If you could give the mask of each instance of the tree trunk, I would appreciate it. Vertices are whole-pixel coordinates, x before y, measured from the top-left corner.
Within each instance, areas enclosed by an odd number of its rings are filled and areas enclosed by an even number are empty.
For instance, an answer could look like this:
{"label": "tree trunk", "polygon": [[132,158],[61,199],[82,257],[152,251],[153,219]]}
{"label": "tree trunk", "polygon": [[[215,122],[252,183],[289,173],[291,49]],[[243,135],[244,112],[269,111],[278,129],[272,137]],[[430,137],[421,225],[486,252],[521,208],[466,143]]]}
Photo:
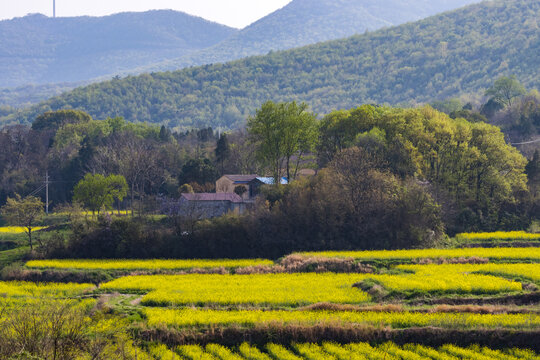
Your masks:
{"label": "tree trunk", "polygon": [[131,196],[131,205],[130,203],[131,208],[131,212],[132,218],[134,215],[134,184],[132,181],[131,188],[131,192],[130,190]]}
{"label": "tree trunk", "polygon": [[29,240],[30,250],[33,251],[32,233],[32,230],[29,226],[28,231]]}

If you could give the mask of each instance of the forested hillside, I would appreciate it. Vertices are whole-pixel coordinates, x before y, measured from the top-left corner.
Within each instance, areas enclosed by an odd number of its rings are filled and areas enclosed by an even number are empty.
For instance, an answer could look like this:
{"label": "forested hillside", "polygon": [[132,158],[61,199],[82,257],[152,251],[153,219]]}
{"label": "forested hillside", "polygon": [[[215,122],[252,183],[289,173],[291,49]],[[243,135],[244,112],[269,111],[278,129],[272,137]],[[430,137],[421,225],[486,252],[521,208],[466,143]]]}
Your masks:
{"label": "forested hillside", "polygon": [[325,41],[339,39],[366,32],[421,19],[431,15],[460,7],[471,3],[480,2],[478,0],[319,0],[294,0],[285,7],[261,19],[213,47],[195,52],[174,60],[168,60],[161,63],[137,69],[142,72],[176,70],[189,66],[230,61],[253,55],[263,55],[271,51],[284,50]]}
{"label": "forested hillside", "polygon": [[22,85],[82,81],[163,60],[182,56],[189,52],[211,46],[232,35],[237,30],[180,12],[170,11],[151,11],[142,13],[124,13],[103,17],[89,17],[51,18],[37,14],[0,22],[0,88],[13,87]]}
{"label": "forested hillside", "polygon": [[47,110],[72,107],[85,110],[95,117],[122,116],[131,121],[145,121],[165,124],[175,128],[211,126],[228,128],[240,126],[248,115],[264,101],[302,100],[307,102],[316,112],[324,113],[337,108],[350,108],[361,103],[420,103],[487,89],[498,76],[513,74],[528,88],[538,87],[539,75],[540,34],[538,30],[539,0],[513,0],[509,1],[489,1],[452,12],[439,15],[417,22],[356,36],[350,38],[223,64],[190,68],[174,72],[156,73],[117,79],[77,89],[20,113],[2,118],[3,123],[30,122],[39,114]]}

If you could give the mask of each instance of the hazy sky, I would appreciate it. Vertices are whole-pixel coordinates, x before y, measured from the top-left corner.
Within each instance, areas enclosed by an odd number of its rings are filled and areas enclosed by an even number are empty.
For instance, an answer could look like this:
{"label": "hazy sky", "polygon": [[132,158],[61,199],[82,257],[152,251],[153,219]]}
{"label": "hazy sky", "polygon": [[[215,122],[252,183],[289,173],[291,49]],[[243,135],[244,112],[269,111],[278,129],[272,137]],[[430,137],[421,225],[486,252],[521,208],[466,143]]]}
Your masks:
{"label": "hazy sky", "polygon": [[[234,27],[241,28],[282,7],[292,0],[56,0],[56,13],[57,17],[75,16],[84,15],[99,16],[128,11],[144,11],[154,9],[172,9],[181,11]],[[23,16],[29,13],[41,13],[51,17],[53,0],[0,0],[0,19],[8,19]]]}

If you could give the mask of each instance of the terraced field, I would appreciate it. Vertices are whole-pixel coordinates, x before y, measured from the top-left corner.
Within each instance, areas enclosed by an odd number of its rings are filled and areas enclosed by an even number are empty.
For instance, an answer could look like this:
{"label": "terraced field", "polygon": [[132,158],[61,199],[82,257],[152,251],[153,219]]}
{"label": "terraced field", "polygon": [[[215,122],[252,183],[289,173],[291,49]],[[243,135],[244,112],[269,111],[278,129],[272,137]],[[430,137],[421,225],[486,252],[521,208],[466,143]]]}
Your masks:
{"label": "terraced field", "polygon": [[[540,248],[477,248],[299,253],[274,261],[259,259],[227,260],[32,260],[20,269],[20,274],[43,281],[0,281],[0,324],[17,328],[17,319],[30,319],[35,310],[46,305],[54,315],[59,310],[87,314],[86,333],[117,339],[126,348],[126,358],[149,359],[235,360],[404,359],[539,359],[540,345]],[[52,282],[45,280],[51,277],[65,282]],[[88,282],[87,278],[104,280]]]}
{"label": "terraced field", "polygon": [[466,248],[444,249],[425,249],[388,251],[384,250],[380,251],[336,251],[314,252],[303,252],[299,254],[305,257],[321,257],[330,258],[334,257],[341,258],[352,258],[363,261],[390,260],[400,260],[404,261],[422,259],[453,259],[477,257],[500,261],[513,261],[540,262],[540,248],[518,248],[506,247],[504,248]]}
{"label": "terraced field", "polygon": [[501,350],[494,350],[486,347],[474,346],[464,348],[452,345],[446,345],[436,348],[428,347],[416,344],[406,344],[402,347],[390,342],[376,346],[372,346],[368,343],[353,343],[344,345],[328,342],[320,344],[306,343],[294,344],[288,347],[277,344],[270,343],[262,347],[258,347],[245,343],[233,349],[217,344],[209,344],[204,347],[197,345],[186,345],[177,347],[174,351],[163,345],[151,347],[149,351],[156,359],[167,360],[177,359],[200,360],[361,360],[368,359],[372,360],[429,359],[453,360],[462,359],[480,360],[497,359],[503,360],[531,359],[539,359],[538,355],[533,352],[514,348]]}

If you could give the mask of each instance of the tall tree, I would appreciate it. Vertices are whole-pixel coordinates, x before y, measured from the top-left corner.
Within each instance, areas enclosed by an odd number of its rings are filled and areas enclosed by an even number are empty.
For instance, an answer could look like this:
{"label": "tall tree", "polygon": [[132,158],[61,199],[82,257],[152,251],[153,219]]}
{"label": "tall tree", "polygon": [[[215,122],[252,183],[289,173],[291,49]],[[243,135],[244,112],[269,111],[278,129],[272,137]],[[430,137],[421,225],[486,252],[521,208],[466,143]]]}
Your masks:
{"label": "tall tree", "polygon": [[21,199],[20,195],[16,194],[15,198],[8,198],[6,204],[1,209],[2,215],[7,221],[11,225],[24,227],[27,235],[30,249],[33,250],[32,232],[35,227],[35,224],[44,216],[44,204],[38,197],[29,196]]}
{"label": "tall tree", "polygon": [[128,185],[124,177],[120,175],[111,175],[107,177],[100,174],[93,175],[91,174],[87,174],[74,188],[74,199],[82,203],[94,213],[99,212],[103,208],[109,209],[115,200],[121,201],[127,194]]}
{"label": "tall tree", "polygon": [[223,175],[224,171],[224,162],[229,158],[231,151],[230,146],[227,135],[228,134],[222,133],[217,143],[216,149],[215,150],[215,154],[217,162],[220,164],[221,175]]}
{"label": "tall tree", "polygon": [[254,117],[249,117],[247,127],[250,138],[257,146],[257,153],[259,160],[269,166],[276,184],[279,183],[285,165],[287,179],[291,179],[291,157],[296,156],[301,156],[305,153],[313,150],[318,135],[315,115],[307,111],[307,105],[303,103],[299,105],[295,102],[287,103],[276,103],[269,101],[262,105]]}
{"label": "tall tree", "polygon": [[522,84],[516,79],[515,75],[509,77],[502,77],[498,79],[494,82],[493,86],[486,90],[485,95],[491,97],[495,101],[504,106],[512,106],[514,99],[523,95],[526,94],[526,91]]}

